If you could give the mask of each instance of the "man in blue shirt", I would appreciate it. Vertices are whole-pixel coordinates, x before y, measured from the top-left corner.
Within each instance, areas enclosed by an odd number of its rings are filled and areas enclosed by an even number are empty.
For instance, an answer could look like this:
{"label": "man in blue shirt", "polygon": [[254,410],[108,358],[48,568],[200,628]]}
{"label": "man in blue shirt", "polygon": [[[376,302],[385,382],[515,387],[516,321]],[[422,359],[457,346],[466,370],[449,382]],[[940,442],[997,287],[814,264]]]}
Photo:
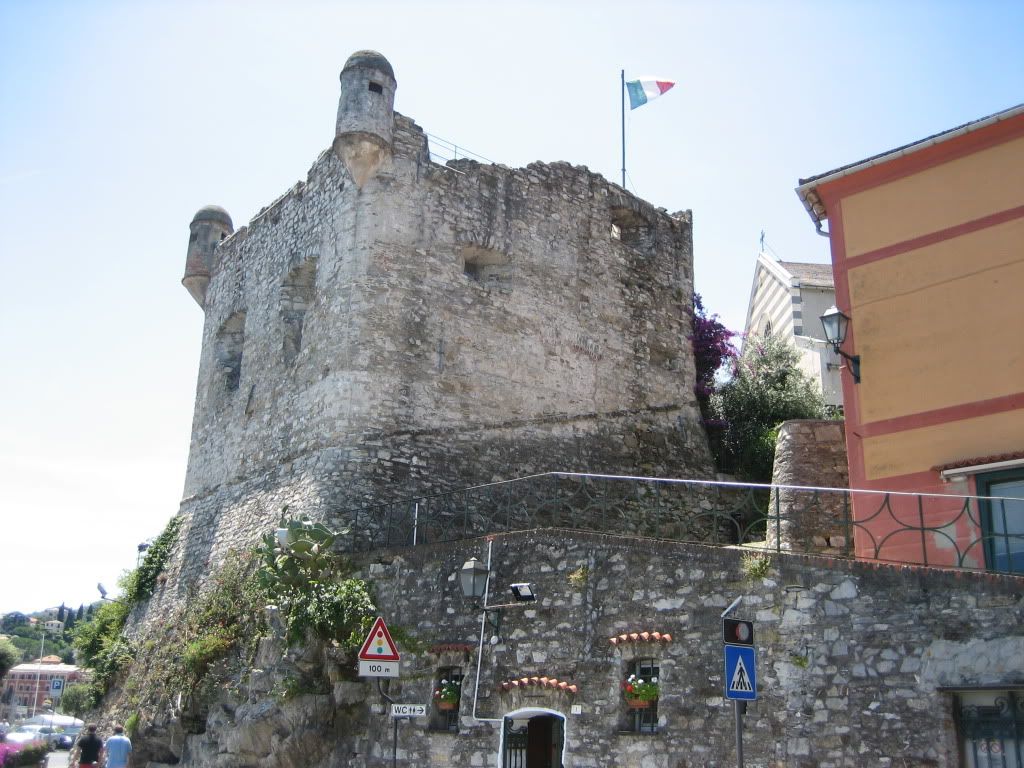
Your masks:
{"label": "man in blue shirt", "polygon": [[132,744],[128,737],[124,736],[124,728],[120,725],[114,725],[114,735],[108,738],[105,746],[106,754],[106,768],[128,768],[129,764],[129,757],[132,750]]}

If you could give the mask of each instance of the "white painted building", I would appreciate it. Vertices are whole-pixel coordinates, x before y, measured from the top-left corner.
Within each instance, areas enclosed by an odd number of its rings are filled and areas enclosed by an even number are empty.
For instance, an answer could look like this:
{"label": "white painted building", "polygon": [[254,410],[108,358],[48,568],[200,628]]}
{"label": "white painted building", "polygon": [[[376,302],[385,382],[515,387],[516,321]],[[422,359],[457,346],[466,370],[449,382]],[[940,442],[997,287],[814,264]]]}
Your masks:
{"label": "white painted building", "polygon": [[841,406],[843,401],[838,367],[840,361],[825,340],[819,317],[836,302],[831,265],[780,261],[761,251],[757,258],[744,331],[744,338],[753,335],[772,335],[790,340],[800,353],[800,368],[821,384],[826,405]]}

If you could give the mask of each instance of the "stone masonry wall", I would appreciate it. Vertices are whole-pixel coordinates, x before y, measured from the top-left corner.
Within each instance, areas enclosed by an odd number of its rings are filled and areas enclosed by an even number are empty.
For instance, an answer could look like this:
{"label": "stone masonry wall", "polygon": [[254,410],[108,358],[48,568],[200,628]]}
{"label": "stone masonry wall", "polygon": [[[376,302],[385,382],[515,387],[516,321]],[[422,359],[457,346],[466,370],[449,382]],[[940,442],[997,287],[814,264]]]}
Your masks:
{"label": "stone masonry wall", "polygon": [[695,477],[711,476],[710,456],[693,393],[694,363],[689,339],[692,313],[692,225],[689,212],[669,215],[581,167],[536,163],[520,169],[458,161],[443,167],[430,162],[426,136],[411,120],[395,114],[393,157],[360,190],[333,152],[323,152],[302,181],[218,246],[205,301],[206,318],[184,501],[181,542],[169,567],[165,600],[177,599],[231,548],[245,549],[289,506],[290,513],[330,519],[338,510],[552,470]]}
{"label": "stone masonry wall", "polygon": [[[733,615],[755,621],[759,697],[745,716],[744,747],[747,767],[958,766],[952,697],[939,687],[1024,683],[1024,578],[915,567],[894,567],[786,553],[774,557],[765,577],[747,576],[742,551],[554,530],[542,530],[370,556],[362,561],[362,574],[372,582],[381,615],[419,642],[419,649],[403,648],[402,675],[385,689],[396,702],[428,705],[429,716],[402,722],[398,730],[399,766],[498,766],[503,718],[548,714],[564,719],[566,768],[673,768],[735,765],[732,705],[723,698],[723,656],[720,612],[739,595],[744,599]],[[260,698],[270,683],[264,679],[250,691],[249,701],[214,708],[205,734],[188,738],[181,766],[243,765],[390,766],[392,721],[373,682],[347,682],[332,671],[333,694],[281,705]],[[486,559],[491,541],[493,604],[509,602],[507,584],[525,579],[536,585],[538,603],[503,611],[500,630],[485,632],[476,713],[473,704],[481,621],[479,611],[461,595],[456,572],[469,556]],[[619,689],[630,659],[653,656],[661,669],[656,734],[626,732],[628,717]],[[456,733],[441,730],[430,698],[438,668],[455,666],[465,675]],[[288,737],[296,706],[307,714],[302,739]],[[541,684],[546,677],[576,687],[575,692]],[[654,634],[612,644],[609,638],[644,632]],[[524,677],[538,682],[516,687],[501,685]],[[248,735],[276,730],[276,737],[262,741]]]}
{"label": "stone masonry wall", "polygon": [[[777,537],[781,537],[781,548],[835,555],[852,555],[853,548],[850,499],[848,493],[815,492],[781,489],[772,491],[768,515],[782,515],[778,526],[768,524],[769,543],[775,547]],[[799,486],[823,489],[847,489],[849,481],[844,422],[832,420],[792,420],[783,423],[779,429],[776,446],[772,482],[776,485]]]}
{"label": "stone masonry wall", "polygon": [[[413,453],[407,461],[446,461],[463,451],[488,477],[498,468],[478,458],[477,433],[467,440],[459,434],[504,427],[562,424],[582,438],[594,433],[594,417],[622,413],[639,420],[654,413],[670,443],[678,431],[700,434],[693,395],[694,365],[689,341],[692,295],[692,246],[689,214],[672,218],[581,167],[535,164],[519,170],[461,162],[450,168],[430,164],[422,131],[409,121],[398,117],[394,163],[360,190],[348,181],[340,161],[326,152],[311,169],[309,178],[218,247],[218,266],[210,281],[186,497],[202,493],[324,449],[409,433],[445,435],[445,456]],[[315,274],[296,357],[283,354],[285,336],[296,323],[282,323],[282,287],[303,267]],[[661,462],[678,470],[707,473],[707,457],[694,438],[686,450],[668,448]],[[244,327],[240,368],[234,380],[224,376],[223,339],[234,317]],[[627,242],[613,238],[612,226],[625,212],[643,222],[644,239]],[[535,453],[534,463],[562,468],[565,442],[557,439],[547,455]],[[607,445],[608,463],[621,464],[630,454],[620,445]]]}

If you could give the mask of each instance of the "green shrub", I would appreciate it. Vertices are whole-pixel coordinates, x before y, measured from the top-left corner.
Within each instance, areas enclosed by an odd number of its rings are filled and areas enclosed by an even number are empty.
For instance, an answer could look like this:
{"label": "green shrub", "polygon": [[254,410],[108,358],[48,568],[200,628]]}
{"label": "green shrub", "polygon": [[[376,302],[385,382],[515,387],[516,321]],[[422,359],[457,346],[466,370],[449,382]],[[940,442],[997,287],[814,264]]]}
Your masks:
{"label": "green shrub", "polygon": [[215,631],[210,634],[204,634],[187,645],[181,660],[186,672],[196,679],[203,678],[212,663],[228,655],[235,645],[235,639],[225,634],[220,634]]}
{"label": "green shrub", "polygon": [[719,465],[730,468],[740,479],[756,482],[771,482],[777,431],[782,422],[792,419],[824,419],[826,414],[820,387],[797,367],[799,357],[795,348],[781,339],[773,336],[750,336],[745,341],[742,354],[736,359],[730,379],[718,388],[710,403],[714,421],[722,430],[722,436],[717,448]]}
{"label": "green shrub", "polygon": [[369,628],[376,610],[364,580],[342,578],[350,569],[348,562],[332,549],[338,536],[322,525],[309,522],[282,519],[280,527],[288,530],[288,544],[283,547],[273,533],[266,534],[257,553],[263,563],[257,572],[257,580],[268,599],[279,604],[286,622],[288,643],[300,644],[310,634],[321,639],[334,641],[346,649],[358,647]]}
{"label": "green shrub", "polygon": [[140,565],[122,581],[124,600],[131,604],[141,602],[151,597],[155,589],[159,575],[163,572],[170,554],[171,547],[176,540],[182,521],[181,517],[176,516],[170,520],[162,533],[153,541]]}
{"label": "green shrub", "polygon": [[771,560],[770,556],[759,553],[748,553],[743,555],[741,566],[744,573],[748,578],[755,579],[763,578],[769,574],[771,567]]}
{"label": "green shrub", "polygon": [[258,626],[262,621],[261,611],[263,599],[251,572],[252,557],[231,553],[222,566],[211,576],[207,589],[188,605],[180,621],[180,632],[184,645],[181,655],[182,672],[192,687],[198,685],[214,663],[227,657],[242,645],[249,643],[254,647],[259,634]]}
{"label": "green shrub", "polygon": [[135,738],[137,734],[140,721],[140,716],[138,712],[134,712],[125,720],[124,727],[126,735],[131,739]]}

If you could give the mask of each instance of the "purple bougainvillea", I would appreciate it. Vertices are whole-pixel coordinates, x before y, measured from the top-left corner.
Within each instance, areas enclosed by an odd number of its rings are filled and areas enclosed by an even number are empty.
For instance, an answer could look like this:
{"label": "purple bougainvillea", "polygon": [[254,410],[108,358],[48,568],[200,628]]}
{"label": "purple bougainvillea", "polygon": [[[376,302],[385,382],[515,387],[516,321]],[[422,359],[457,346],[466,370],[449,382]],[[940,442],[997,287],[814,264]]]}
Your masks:
{"label": "purple bougainvillea", "polygon": [[719,320],[717,314],[708,314],[703,304],[701,295],[694,293],[693,333],[691,337],[695,357],[696,369],[695,393],[706,421],[710,416],[707,407],[710,397],[715,390],[715,374],[725,365],[735,360],[737,352],[731,341],[737,334],[727,329]]}

